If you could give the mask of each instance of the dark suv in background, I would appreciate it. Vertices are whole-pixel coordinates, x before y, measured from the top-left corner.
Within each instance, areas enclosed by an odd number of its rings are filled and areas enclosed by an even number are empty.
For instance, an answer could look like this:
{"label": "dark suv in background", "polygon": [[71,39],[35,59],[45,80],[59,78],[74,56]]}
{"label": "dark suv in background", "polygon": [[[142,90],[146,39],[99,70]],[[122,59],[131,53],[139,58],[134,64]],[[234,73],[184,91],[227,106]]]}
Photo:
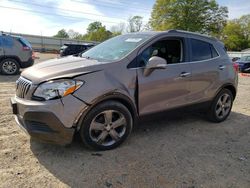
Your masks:
{"label": "dark suv in background", "polygon": [[94,46],[94,44],[65,44],[61,47],[60,51],[60,55],[61,57],[71,55],[78,55],[78,54],[83,52]]}
{"label": "dark suv in background", "polygon": [[2,74],[11,75],[18,74],[21,67],[22,68],[26,68],[32,66],[34,62],[33,57],[33,53],[31,45],[25,38],[19,36],[15,36],[2,33],[0,33],[0,71]]}
{"label": "dark suv in background", "polygon": [[235,62],[239,65],[239,71],[241,72],[245,72],[250,73],[250,56],[244,56],[242,57]]}

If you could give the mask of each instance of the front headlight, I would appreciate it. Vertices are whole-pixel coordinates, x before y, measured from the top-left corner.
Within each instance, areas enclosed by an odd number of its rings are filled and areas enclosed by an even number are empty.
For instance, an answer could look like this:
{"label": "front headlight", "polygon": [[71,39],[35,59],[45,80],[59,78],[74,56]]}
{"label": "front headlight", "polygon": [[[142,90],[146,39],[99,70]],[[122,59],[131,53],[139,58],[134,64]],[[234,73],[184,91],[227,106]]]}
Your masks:
{"label": "front headlight", "polygon": [[46,100],[48,100],[60,98],[68,95],[74,92],[81,87],[84,83],[85,82],[77,80],[69,79],[62,79],[60,80],[54,80],[43,83],[38,86],[33,95],[36,97],[42,98]]}

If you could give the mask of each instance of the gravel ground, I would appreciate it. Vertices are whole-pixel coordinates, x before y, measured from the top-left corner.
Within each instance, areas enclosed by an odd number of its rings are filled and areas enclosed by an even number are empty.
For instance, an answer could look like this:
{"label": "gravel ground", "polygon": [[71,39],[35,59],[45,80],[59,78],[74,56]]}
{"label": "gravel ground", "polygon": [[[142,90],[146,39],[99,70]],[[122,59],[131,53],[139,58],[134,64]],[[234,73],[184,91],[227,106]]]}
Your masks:
{"label": "gravel ground", "polygon": [[208,122],[202,117],[193,113],[177,113],[179,115],[167,114],[163,117],[141,121],[127,141],[120,147],[114,150],[96,153],[85,148],[77,137],[71,145],[66,147],[38,143],[29,138],[15,123],[9,103],[9,98],[14,95],[17,76],[0,76],[0,187],[104,187],[156,187],[178,187],[182,188],[201,187],[237,187],[241,188],[250,186],[250,77],[239,77],[239,91],[231,115],[225,122],[218,124]]}

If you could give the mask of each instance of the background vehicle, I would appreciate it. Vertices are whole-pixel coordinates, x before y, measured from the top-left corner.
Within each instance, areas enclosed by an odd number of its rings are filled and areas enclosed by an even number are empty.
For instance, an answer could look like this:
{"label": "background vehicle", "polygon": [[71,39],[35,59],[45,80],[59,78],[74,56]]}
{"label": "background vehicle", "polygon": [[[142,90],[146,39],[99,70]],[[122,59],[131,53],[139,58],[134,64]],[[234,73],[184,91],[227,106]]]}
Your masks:
{"label": "background vehicle", "polygon": [[32,54],[33,54],[31,45],[30,44],[27,40],[22,37],[10,35],[2,34],[0,32],[0,70],[2,74],[13,75],[19,73],[19,69],[22,68],[26,68],[32,66],[34,62]]}
{"label": "background vehicle", "polygon": [[64,58],[52,60],[38,64],[23,72],[17,83],[16,95],[12,100],[13,112],[16,116],[16,121],[29,132],[31,136],[47,141],[63,144],[71,143],[74,132],[79,132],[83,141],[87,146],[100,150],[112,149],[121,144],[129,135],[138,118],[147,115],[173,109],[191,106],[200,106],[204,108],[209,119],[214,122],[223,122],[229,115],[237,92],[238,74],[226,52],[223,44],[214,38],[189,32],[172,30],[165,32],[155,32],[135,33],[118,36],[104,42],[90,49],[78,57],[71,56]]}
{"label": "background vehicle", "polygon": [[71,55],[76,55],[85,51],[94,46],[94,44],[65,44],[61,47],[60,51],[60,55],[61,57]]}
{"label": "background vehicle", "polygon": [[244,56],[242,57],[238,60],[236,62],[239,66],[239,71],[242,72],[250,72],[250,56]]}

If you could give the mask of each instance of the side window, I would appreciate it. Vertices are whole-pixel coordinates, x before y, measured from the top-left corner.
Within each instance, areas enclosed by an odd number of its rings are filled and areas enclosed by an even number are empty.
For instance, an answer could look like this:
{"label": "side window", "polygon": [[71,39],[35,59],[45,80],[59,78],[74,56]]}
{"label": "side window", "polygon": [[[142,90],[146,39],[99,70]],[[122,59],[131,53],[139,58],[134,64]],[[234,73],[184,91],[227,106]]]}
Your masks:
{"label": "side window", "polygon": [[182,41],[177,39],[165,39],[167,40],[162,40],[155,43],[150,46],[146,49],[139,55],[138,60],[139,67],[141,67],[145,66],[151,57],[156,56],[163,58],[167,61],[168,65],[169,64],[179,63],[183,61],[183,48]]}
{"label": "side window", "polygon": [[206,60],[212,58],[211,50],[210,48],[210,44],[206,42],[201,41],[199,40],[191,39],[192,58],[192,61],[197,61]]}
{"label": "side window", "polygon": [[212,56],[212,58],[218,57],[219,55],[213,46],[214,45],[210,45]]}
{"label": "side window", "polygon": [[2,46],[9,48],[11,48],[13,45],[13,39],[12,38],[8,36],[4,36],[3,38],[2,36]]}
{"label": "side window", "polygon": [[198,61],[207,60],[213,58],[220,56],[219,55],[215,49],[211,44],[200,40],[192,39],[191,40],[192,57],[191,60],[194,61]]}

